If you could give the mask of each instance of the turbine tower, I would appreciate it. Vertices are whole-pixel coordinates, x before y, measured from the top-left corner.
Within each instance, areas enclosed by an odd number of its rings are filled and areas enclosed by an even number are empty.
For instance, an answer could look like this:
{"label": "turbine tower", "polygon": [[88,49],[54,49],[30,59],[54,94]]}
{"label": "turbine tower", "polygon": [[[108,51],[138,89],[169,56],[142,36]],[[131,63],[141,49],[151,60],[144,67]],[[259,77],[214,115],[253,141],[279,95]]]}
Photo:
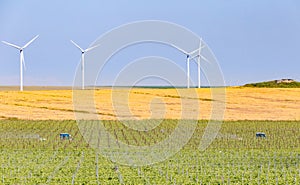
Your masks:
{"label": "turbine tower", "polygon": [[200,73],[201,69],[200,65],[201,59],[202,58],[208,62],[209,62],[206,58],[201,55],[201,52],[204,47],[202,44],[203,44],[202,42],[202,38],[200,38],[200,40],[199,45],[197,58],[198,58],[197,62],[198,70],[198,88],[201,88],[201,77]]}
{"label": "turbine tower", "polygon": [[[190,78],[190,66],[189,64],[191,59],[198,58],[197,65],[198,63],[198,88],[202,87],[201,86],[200,77],[200,62],[201,58],[206,61],[209,62],[202,54],[201,56],[201,50],[205,47],[202,44],[202,39],[200,39],[200,43],[199,48],[191,52],[188,52],[174,45],[170,45],[186,55],[187,57],[186,61],[187,63],[187,88],[190,88],[189,80]],[[195,54],[198,50],[198,54],[196,56]]]}
{"label": "turbine tower", "polygon": [[86,49],[85,50],[80,47],[79,45],[74,42],[75,41],[70,40],[81,52],[81,65],[82,81],[82,90],[86,89],[85,88],[85,85],[84,80],[85,82],[84,77],[85,79],[84,70],[84,61],[85,53],[99,46],[99,45],[94,46]]}
{"label": "turbine tower", "polygon": [[23,91],[23,64],[25,69],[26,69],[24,57],[23,50],[33,42],[39,35],[37,35],[22,47],[16,45],[5,41],[2,41],[3,43],[13,47],[19,50],[20,52],[20,91]]}

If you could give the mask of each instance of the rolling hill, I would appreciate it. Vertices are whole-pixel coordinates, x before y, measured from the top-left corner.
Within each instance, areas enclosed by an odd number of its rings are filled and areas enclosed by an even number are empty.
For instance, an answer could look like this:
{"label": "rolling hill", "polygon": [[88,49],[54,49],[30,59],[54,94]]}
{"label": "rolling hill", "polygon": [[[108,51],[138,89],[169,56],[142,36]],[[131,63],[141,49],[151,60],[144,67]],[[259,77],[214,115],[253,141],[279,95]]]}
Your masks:
{"label": "rolling hill", "polygon": [[300,88],[300,82],[298,82],[292,79],[280,79],[282,80],[277,80],[262,82],[256,83],[252,83],[244,85],[244,87],[255,87],[272,88]]}

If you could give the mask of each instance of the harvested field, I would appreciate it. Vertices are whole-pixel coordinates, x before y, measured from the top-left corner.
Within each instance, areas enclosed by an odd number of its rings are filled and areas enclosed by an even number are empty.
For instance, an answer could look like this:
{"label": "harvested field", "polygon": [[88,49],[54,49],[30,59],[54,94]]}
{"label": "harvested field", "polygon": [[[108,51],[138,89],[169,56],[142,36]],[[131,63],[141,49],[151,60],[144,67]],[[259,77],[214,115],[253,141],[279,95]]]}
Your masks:
{"label": "harvested field", "polygon": [[[174,119],[187,118],[181,116],[182,108],[182,98],[187,98],[184,93],[180,95],[177,89],[157,89],[143,88],[123,89],[117,89],[103,88],[95,91],[95,101],[98,117],[104,120],[127,119],[155,119],[159,118]],[[272,88],[239,88],[226,88],[226,103],[225,120],[300,120],[300,89],[294,88],[286,88],[282,89]],[[36,90],[20,92],[16,91],[8,91],[6,90],[0,91],[0,119],[15,119],[42,120],[75,120],[73,108],[72,90],[60,90]],[[211,90],[207,88],[201,89],[180,89],[180,92],[189,91],[197,92],[199,98],[190,100],[188,102],[195,101],[199,103],[200,113],[197,119],[210,119],[211,113],[211,105],[214,100],[212,99]],[[187,105],[189,113],[195,111],[197,108]],[[123,109],[119,109],[120,105],[127,107],[130,111],[123,111]],[[128,101],[124,102],[128,96]]]}

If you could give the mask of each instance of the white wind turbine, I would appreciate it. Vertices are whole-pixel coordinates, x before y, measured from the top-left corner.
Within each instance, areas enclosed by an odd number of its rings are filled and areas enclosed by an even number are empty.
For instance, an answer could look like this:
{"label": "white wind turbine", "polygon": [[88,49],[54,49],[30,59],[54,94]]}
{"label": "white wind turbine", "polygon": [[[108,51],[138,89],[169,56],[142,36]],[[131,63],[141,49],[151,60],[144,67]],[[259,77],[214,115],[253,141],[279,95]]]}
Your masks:
{"label": "white wind turbine", "polygon": [[82,80],[82,90],[83,90],[85,89],[84,78],[85,77],[84,72],[84,59],[85,53],[99,46],[99,45],[94,46],[86,49],[85,50],[80,47],[79,45],[74,42],[75,41],[70,40],[81,52],[81,64]]}
{"label": "white wind turbine", "polygon": [[198,88],[201,88],[201,79],[200,70],[201,72],[200,64],[201,58],[208,62],[210,62],[202,55],[201,54],[202,49],[205,47],[202,42],[202,38],[200,38],[200,40],[199,45],[197,58],[198,58],[197,62],[198,70]]}
{"label": "white wind turbine", "polygon": [[[191,59],[198,58],[197,62],[198,68],[198,88],[202,87],[201,86],[200,71],[201,71],[200,64],[201,58],[206,61],[209,62],[209,60],[207,59],[202,55],[201,54],[202,49],[205,47],[202,43],[202,37],[200,40],[199,48],[191,52],[188,52],[174,45],[170,45],[173,47],[177,49],[183,53],[187,56],[187,88],[190,88],[189,80],[190,78],[190,69],[189,64]],[[198,50],[198,54],[196,56],[195,54]]]}
{"label": "white wind turbine", "polygon": [[39,35],[37,35],[22,47],[9,43],[5,41],[2,41],[3,43],[13,47],[19,50],[20,52],[20,91],[23,91],[23,64],[25,69],[26,69],[24,58],[23,50],[33,42]]}

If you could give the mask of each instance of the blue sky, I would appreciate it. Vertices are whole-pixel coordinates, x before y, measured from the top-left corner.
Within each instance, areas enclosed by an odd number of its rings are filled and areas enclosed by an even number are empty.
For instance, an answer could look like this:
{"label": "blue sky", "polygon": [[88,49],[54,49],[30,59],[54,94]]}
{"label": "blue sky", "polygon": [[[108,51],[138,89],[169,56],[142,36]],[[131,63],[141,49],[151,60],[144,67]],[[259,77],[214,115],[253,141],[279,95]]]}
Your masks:
{"label": "blue sky", "polygon": [[[160,1],[156,0],[148,1],[129,0],[89,1],[54,0],[50,1],[28,0],[24,1],[10,0],[0,0],[0,39],[19,45],[23,45],[33,37],[39,33],[39,38],[25,50],[26,70],[24,74],[24,85],[72,85],[75,73],[80,62],[80,52],[70,43],[70,39],[74,40],[81,46],[86,48],[101,35],[116,27],[133,21],[152,20],[160,20],[172,22],[183,26],[202,37],[214,53],[221,67],[227,85],[234,85],[283,78],[292,78],[300,81],[300,2],[296,0],[281,1],[277,0],[255,1],[227,0],[203,1],[199,0],[189,1]],[[0,85],[19,85],[19,56],[17,50],[0,43]],[[108,64],[102,75],[98,85],[111,85],[117,73],[128,63],[135,58],[145,55],[165,55],[158,50],[162,47],[158,45],[154,53],[145,52],[149,46],[137,48],[137,54],[129,50],[126,57],[119,56],[115,59],[120,61]],[[185,57],[178,53],[174,53],[175,61],[185,70]],[[191,75],[193,80],[197,80],[196,65],[192,65]],[[182,85],[179,79],[177,85]]]}

